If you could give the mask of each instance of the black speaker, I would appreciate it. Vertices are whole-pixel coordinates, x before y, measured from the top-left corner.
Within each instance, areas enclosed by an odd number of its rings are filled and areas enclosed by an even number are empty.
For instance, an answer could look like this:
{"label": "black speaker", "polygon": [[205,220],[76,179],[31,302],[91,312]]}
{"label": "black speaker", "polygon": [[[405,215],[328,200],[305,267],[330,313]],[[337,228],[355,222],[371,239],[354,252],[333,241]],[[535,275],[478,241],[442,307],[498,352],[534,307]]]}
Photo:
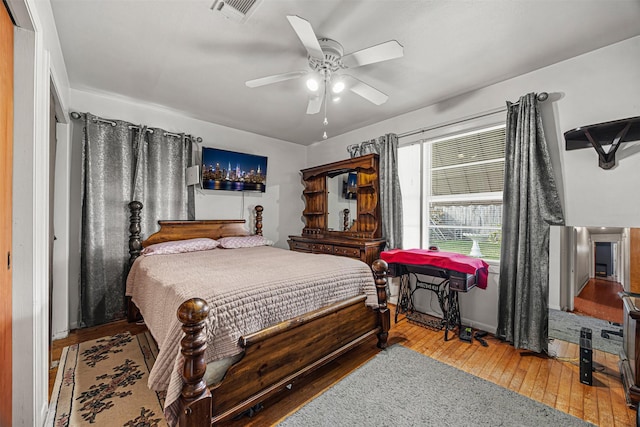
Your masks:
{"label": "black speaker", "polygon": [[587,385],[592,385],[592,370],[593,366],[592,351],[592,329],[582,327],[580,335],[580,382]]}

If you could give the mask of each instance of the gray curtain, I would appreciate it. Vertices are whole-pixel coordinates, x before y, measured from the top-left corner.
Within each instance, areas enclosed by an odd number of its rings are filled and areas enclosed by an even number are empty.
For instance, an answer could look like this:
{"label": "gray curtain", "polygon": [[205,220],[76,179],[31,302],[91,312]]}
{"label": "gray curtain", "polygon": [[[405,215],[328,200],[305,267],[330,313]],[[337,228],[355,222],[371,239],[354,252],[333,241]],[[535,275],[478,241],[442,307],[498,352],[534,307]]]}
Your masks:
{"label": "gray curtain", "polygon": [[517,104],[507,103],[507,112],[502,234],[497,336],[512,343],[516,347],[544,353],[548,350],[549,236],[549,225],[562,225],[564,220],[535,94],[531,93],[520,98]]}
{"label": "gray curtain", "polygon": [[144,205],[141,214],[141,230],[142,236],[148,236],[158,230],[157,220],[162,219],[195,219],[194,191],[192,187],[186,187],[186,168],[192,165],[192,147],[191,138],[184,135],[168,134],[160,129],[143,128],[136,137],[137,158],[134,180],[133,200],[139,201]]}
{"label": "gray curtain", "polygon": [[398,138],[396,134],[390,133],[373,140],[367,141],[347,147],[351,158],[373,153],[379,154],[380,182],[380,202],[382,218],[382,233],[387,242],[386,249],[402,248],[402,222],[403,218],[401,189],[398,173]]}
{"label": "gray curtain", "polygon": [[[125,317],[124,286],[128,268],[128,203],[139,196],[144,206],[144,233],[155,231],[157,219],[190,219],[188,213],[193,211],[193,188],[186,188],[185,167],[191,164],[191,143],[189,138],[168,136],[160,129],[154,129],[152,134],[148,129],[121,121],[103,121],[87,112],[85,119],[83,150],[82,238],[81,247],[81,326],[94,326]],[[171,216],[164,217],[165,212]]]}

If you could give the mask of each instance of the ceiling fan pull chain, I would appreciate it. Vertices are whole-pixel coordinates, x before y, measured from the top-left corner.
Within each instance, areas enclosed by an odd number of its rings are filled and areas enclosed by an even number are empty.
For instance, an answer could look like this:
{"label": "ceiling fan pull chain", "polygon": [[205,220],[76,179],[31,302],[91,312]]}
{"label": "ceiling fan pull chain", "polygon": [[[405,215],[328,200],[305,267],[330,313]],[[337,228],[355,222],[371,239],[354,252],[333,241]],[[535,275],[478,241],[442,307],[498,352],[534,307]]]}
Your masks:
{"label": "ceiling fan pull chain", "polygon": [[[324,119],[323,123],[325,127],[328,125],[327,112],[327,97],[326,93],[327,89],[327,81],[325,78],[324,91],[324,115]],[[326,129],[323,134],[323,139],[328,139]]]}

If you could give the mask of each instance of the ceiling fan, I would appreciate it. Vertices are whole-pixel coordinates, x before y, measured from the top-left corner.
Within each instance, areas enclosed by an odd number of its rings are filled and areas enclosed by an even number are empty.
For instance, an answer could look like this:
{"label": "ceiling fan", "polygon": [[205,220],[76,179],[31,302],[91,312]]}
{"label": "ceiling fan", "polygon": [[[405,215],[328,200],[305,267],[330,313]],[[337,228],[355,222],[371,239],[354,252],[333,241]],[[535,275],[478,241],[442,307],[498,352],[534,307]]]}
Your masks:
{"label": "ceiling fan", "polygon": [[342,45],[334,40],[326,38],[318,38],[309,22],[301,17],[289,15],[287,19],[308,53],[309,70],[302,70],[269,76],[247,81],[246,86],[253,88],[307,76],[306,86],[312,92],[307,107],[307,114],[315,114],[319,112],[324,101],[326,106],[327,91],[332,91],[335,100],[345,88],[353,92],[376,105],[380,105],[387,101],[388,96],[371,86],[350,75],[336,72],[343,69],[351,69],[362,66],[401,57],[403,56],[403,47],[395,39],[345,55]]}

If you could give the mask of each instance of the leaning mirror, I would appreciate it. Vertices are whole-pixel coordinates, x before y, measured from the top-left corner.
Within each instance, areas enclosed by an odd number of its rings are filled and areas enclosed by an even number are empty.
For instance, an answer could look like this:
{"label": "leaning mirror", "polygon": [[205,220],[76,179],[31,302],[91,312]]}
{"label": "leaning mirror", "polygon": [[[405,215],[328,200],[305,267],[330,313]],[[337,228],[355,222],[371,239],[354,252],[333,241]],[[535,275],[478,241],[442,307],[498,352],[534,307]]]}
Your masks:
{"label": "leaning mirror", "polygon": [[357,207],[356,195],[357,173],[354,171],[348,171],[337,175],[327,177],[327,191],[328,215],[327,219],[328,223],[327,227],[327,231],[349,231],[351,228],[356,217]]}

